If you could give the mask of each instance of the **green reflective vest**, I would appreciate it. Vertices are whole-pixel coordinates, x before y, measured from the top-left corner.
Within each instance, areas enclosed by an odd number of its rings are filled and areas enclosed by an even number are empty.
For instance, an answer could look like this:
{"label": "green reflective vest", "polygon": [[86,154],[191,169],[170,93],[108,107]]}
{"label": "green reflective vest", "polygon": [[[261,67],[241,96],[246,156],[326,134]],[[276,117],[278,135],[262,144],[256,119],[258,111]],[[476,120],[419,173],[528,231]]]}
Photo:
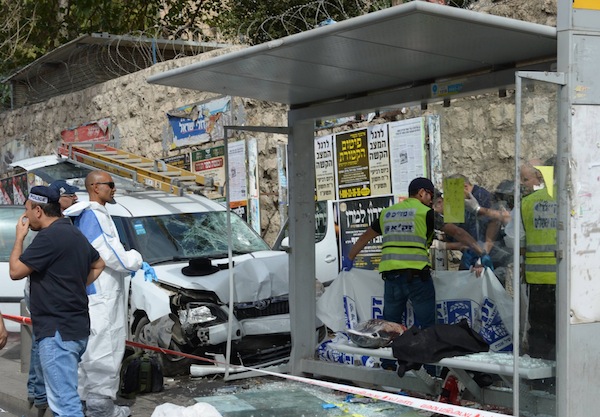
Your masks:
{"label": "green reflective vest", "polygon": [[415,198],[409,198],[382,211],[380,217],[380,223],[382,234],[382,256],[378,271],[383,272],[402,269],[415,269],[420,270],[428,266],[431,267],[428,249],[431,243],[431,237],[427,237],[427,229],[426,218],[428,211],[432,209],[428,207]]}
{"label": "green reflective vest", "polygon": [[556,263],[557,237],[557,213],[556,188],[551,198],[546,188],[533,192],[533,193],[523,198],[521,206],[522,219],[525,232],[526,249],[525,258],[525,274],[526,282],[532,284],[556,284],[556,275],[557,267]]}

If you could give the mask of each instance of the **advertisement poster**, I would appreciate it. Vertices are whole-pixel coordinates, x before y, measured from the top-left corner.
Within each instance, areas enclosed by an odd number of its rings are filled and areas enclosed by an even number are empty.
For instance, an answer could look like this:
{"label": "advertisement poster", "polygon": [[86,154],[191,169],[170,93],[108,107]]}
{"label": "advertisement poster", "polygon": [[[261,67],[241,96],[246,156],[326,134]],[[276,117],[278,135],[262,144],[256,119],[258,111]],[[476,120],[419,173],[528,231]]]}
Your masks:
{"label": "advertisement poster", "polygon": [[316,201],[330,200],[336,198],[335,174],[334,173],[333,134],[321,137],[315,138],[315,162],[316,196]]}
{"label": "advertisement poster", "polygon": [[196,145],[222,139],[224,139],[224,126],[232,124],[231,97],[223,97],[221,98],[192,104],[175,109],[166,113],[173,133],[173,142],[170,148],[175,148],[183,146]]}
{"label": "advertisement poster", "polygon": [[13,204],[13,192],[14,194],[13,185],[13,181],[12,177],[0,179],[0,204],[7,205]]}
{"label": "advertisement poster", "polygon": [[368,145],[369,165],[371,192],[372,196],[392,194],[391,185],[389,158],[388,139],[388,128],[387,124],[373,126],[368,128]]}
{"label": "advertisement poster", "polygon": [[259,193],[258,153],[258,146],[256,138],[251,138],[247,140],[248,150],[247,148],[248,156],[248,184],[249,210],[249,224],[257,233],[261,234],[260,204]]}
{"label": "advertisement poster", "polygon": [[[373,221],[377,220],[382,210],[394,204],[394,199],[392,195],[348,200],[339,203],[339,212],[340,218],[339,227],[340,245],[341,257],[346,257],[348,253],[353,245],[367,228],[371,225]],[[381,259],[381,251],[382,237],[380,236],[371,241],[356,257],[354,263],[354,268],[369,269],[377,269],[379,263]]]}
{"label": "advertisement poster", "polygon": [[[69,143],[86,142],[91,141],[102,142],[110,140],[110,134],[111,118],[104,118],[96,121],[89,122],[83,125],[66,129],[61,132],[61,137],[64,143]],[[68,150],[62,147],[58,150],[65,155]]]}
{"label": "advertisement poster", "polygon": [[247,201],[234,201],[230,202],[230,208],[232,213],[234,213],[240,217],[246,222],[248,222],[248,210]]}
{"label": "advertisement poster", "polygon": [[244,206],[246,204],[248,197],[247,188],[246,161],[246,142],[243,140],[233,142],[228,143],[229,172],[228,175],[230,198],[230,202],[244,202]]}
{"label": "advertisement poster", "polygon": [[27,177],[27,173],[23,173],[12,177],[12,187],[13,191],[12,204],[19,205],[24,205],[26,201],[29,194],[28,189]]}
{"label": "advertisement poster", "polygon": [[190,157],[189,153],[179,155],[166,157],[161,159],[161,160],[170,165],[184,170],[191,171],[190,166]]}
{"label": "advertisement poster", "polygon": [[367,129],[363,129],[354,131],[341,133],[336,135],[337,169],[337,175],[339,194],[339,200],[361,197],[366,197],[371,195],[369,171],[369,161],[367,151]]}
{"label": "advertisement poster", "polygon": [[426,172],[426,163],[424,145],[425,135],[423,118],[415,118],[389,123],[389,140],[392,186],[393,195],[402,196],[408,196],[408,186],[413,179],[419,177],[427,177]]}
{"label": "advertisement poster", "polygon": [[191,152],[191,171],[207,178],[212,178],[215,184],[221,186],[225,186],[225,171],[224,146],[219,146]]}

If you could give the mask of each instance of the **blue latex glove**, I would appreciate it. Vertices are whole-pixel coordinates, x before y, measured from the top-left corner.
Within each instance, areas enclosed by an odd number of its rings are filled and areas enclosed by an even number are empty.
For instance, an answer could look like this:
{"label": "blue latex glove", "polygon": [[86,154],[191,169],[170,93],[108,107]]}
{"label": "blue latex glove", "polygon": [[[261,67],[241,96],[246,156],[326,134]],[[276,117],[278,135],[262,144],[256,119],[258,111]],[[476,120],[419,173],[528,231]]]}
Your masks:
{"label": "blue latex glove", "polygon": [[154,270],[147,262],[143,262],[142,265],[142,269],[144,272],[144,276],[146,281],[158,281],[158,279]]}
{"label": "blue latex glove", "polygon": [[481,265],[487,268],[489,268],[493,271],[494,270],[493,265],[493,263],[490,256],[486,253],[480,259],[480,261]]}
{"label": "blue latex glove", "polygon": [[342,261],[342,270],[346,271],[350,271],[353,267],[353,260],[350,259],[346,257],[344,257]]}
{"label": "blue latex glove", "polygon": [[464,267],[468,268],[473,267],[477,263],[478,257],[474,251],[469,249],[468,249],[463,252],[461,260],[461,265]]}
{"label": "blue latex glove", "polygon": [[97,293],[96,288],[94,284],[95,283],[89,284],[91,285],[86,286],[86,294],[89,295],[93,295]]}

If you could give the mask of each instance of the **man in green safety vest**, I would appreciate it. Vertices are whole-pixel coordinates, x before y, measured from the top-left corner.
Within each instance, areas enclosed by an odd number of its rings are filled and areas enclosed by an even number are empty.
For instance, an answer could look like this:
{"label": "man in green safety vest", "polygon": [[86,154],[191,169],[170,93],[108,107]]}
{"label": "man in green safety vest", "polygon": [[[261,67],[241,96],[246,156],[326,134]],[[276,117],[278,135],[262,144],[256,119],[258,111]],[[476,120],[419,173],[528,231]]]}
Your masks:
{"label": "man in green safety vest", "polygon": [[379,269],[384,280],[384,305],[383,318],[388,321],[401,323],[408,299],[412,302],[416,324],[421,328],[429,327],[435,324],[436,312],[435,290],[430,272],[431,268],[429,250],[434,234],[434,212],[431,208],[434,194],[434,185],[428,178],[418,177],[409,184],[408,198],[383,210],[380,216],[359,238],[343,261],[343,269],[347,271],[352,268],[354,259],[370,240],[383,234],[382,253]]}
{"label": "man in green safety vest", "polygon": [[555,360],[556,328],[556,296],[555,292],[557,276],[557,262],[556,258],[557,240],[557,213],[556,188],[551,196],[547,187],[537,190],[523,198],[521,204],[521,214],[525,236],[525,254],[524,263],[525,279],[529,287],[529,320],[528,343],[530,356]]}

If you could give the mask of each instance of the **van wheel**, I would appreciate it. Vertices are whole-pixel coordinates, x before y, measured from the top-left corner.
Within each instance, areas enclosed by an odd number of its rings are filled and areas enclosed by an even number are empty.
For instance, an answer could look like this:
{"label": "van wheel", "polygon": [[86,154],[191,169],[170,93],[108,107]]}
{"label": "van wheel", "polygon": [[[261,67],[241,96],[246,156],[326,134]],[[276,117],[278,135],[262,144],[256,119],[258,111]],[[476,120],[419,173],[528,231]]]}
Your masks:
{"label": "van wheel", "polygon": [[[175,376],[188,375],[190,371],[190,365],[196,362],[193,359],[175,355],[170,355],[154,352],[156,351],[147,351],[150,353],[157,356],[162,368],[163,375],[168,377]],[[146,339],[144,329],[150,322],[147,316],[143,315],[134,324],[133,340],[139,343],[146,344],[152,346],[155,342]],[[168,349],[175,351],[182,351],[180,347],[171,340]]]}

